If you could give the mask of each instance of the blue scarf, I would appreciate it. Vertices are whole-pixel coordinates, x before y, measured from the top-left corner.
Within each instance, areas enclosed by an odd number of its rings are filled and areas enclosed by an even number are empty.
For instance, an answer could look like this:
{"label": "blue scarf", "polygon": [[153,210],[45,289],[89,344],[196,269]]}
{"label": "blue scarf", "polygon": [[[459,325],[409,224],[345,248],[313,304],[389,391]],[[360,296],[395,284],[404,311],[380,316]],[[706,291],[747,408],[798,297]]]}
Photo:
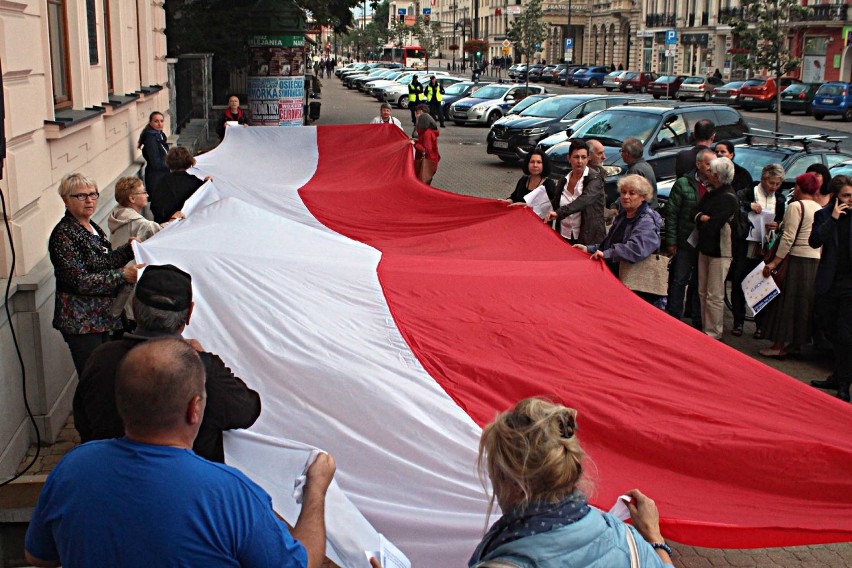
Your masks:
{"label": "blue scarf", "polygon": [[580,492],[575,490],[572,494],[560,502],[556,503],[538,502],[531,503],[524,507],[517,507],[497,520],[480,542],[469,561],[469,567],[479,563],[500,546],[530,536],[550,531],[577,522],[586,516],[590,510],[586,497]]}

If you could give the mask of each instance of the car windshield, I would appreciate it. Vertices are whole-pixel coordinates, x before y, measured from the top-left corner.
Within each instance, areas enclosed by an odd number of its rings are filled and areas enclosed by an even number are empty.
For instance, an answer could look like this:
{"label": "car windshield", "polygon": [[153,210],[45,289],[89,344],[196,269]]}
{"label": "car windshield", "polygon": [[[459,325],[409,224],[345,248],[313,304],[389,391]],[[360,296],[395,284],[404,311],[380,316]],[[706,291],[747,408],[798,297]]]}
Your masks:
{"label": "car windshield", "polygon": [[624,72],[620,71],[614,71],[607,74],[606,78],[615,78],[622,74]]}
{"label": "car windshield", "polygon": [[805,84],[796,83],[798,84],[793,84],[786,88],[783,92],[788,94],[792,94],[802,92],[807,90],[808,86]]}
{"label": "car windshield", "polygon": [[644,145],[651,136],[660,120],[659,115],[637,112],[602,112],[590,117],[584,124],[573,130],[572,138],[586,138],[590,137],[600,139],[603,144],[611,146],[621,144],[628,136],[638,138]]}
{"label": "car windshield", "polygon": [[743,86],[743,82],[730,82],[719,88],[722,89],[737,89]]}
{"label": "car windshield", "polygon": [[676,76],[661,76],[663,77],[659,77],[656,81],[658,83],[670,83],[674,82],[677,78]]}
{"label": "car windshield", "polygon": [[462,83],[457,83],[450,86],[445,89],[445,94],[450,95],[456,95],[464,93],[469,86],[468,84]]}
{"label": "car windshield", "polygon": [[622,81],[624,81],[636,78],[640,74],[631,72],[632,73],[627,73],[622,76]]}
{"label": "car windshield", "polygon": [[735,150],[735,162],[746,169],[751,175],[754,180],[760,180],[762,171],[765,166],[772,163],[782,163],[787,156],[786,153],[775,152],[771,150],[746,146],[737,146]]}
{"label": "car windshield", "polygon": [[572,109],[584,102],[570,99],[549,98],[541,100],[531,106],[520,113],[520,116],[529,116],[551,118],[560,118],[566,114]]}
{"label": "car windshield", "polygon": [[690,77],[683,81],[683,84],[700,84],[704,83],[704,78],[702,77]]}
{"label": "car windshield", "polygon": [[751,87],[762,86],[767,82],[764,80],[757,80],[754,79],[746,81],[743,85],[743,87]]}
{"label": "car windshield", "polygon": [[838,96],[843,95],[845,90],[843,86],[839,85],[824,85],[819,88],[817,95]]}
{"label": "car windshield", "polygon": [[511,87],[503,86],[496,86],[492,86],[484,87],[476,91],[475,98],[486,99],[496,99],[502,97],[507,91]]}

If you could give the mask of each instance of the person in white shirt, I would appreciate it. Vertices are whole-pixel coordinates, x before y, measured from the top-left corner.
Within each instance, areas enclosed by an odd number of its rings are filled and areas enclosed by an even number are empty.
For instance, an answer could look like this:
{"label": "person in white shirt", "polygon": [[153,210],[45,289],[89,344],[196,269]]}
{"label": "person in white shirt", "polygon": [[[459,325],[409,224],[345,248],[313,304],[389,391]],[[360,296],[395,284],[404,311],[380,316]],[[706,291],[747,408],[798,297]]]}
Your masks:
{"label": "person in white shirt", "polygon": [[391,115],[391,108],[390,104],[386,103],[382,103],[380,107],[380,115],[376,117],[372,120],[372,124],[393,124],[403,130],[403,128],[399,120]]}

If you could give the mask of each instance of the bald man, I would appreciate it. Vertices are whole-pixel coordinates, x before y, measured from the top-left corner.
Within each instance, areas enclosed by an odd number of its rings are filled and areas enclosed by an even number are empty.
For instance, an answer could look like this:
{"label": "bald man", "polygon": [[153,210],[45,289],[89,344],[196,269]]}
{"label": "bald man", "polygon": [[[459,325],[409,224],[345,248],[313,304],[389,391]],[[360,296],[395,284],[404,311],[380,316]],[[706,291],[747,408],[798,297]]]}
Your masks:
{"label": "bald man", "polygon": [[68,453],[49,476],[41,494],[26,535],[25,554],[28,562],[38,567],[131,566],[184,566],[321,567],[325,554],[324,498],[335,471],[334,459],[324,453],[308,468],[301,513],[291,534],[273,511],[270,495],[235,468],[205,460],[191,451],[206,405],[205,369],[197,351],[181,338],[147,340],[129,352],[119,367],[116,382],[116,403],[125,427],[126,437],[85,443]]}
{"label": "bald man", "polygon": [[595,139],[588,139],[588,143],[590,151],[588,166],[597,168],[605,180],[606,175],[601,167],[606,159],[605,149],[602,143]]}

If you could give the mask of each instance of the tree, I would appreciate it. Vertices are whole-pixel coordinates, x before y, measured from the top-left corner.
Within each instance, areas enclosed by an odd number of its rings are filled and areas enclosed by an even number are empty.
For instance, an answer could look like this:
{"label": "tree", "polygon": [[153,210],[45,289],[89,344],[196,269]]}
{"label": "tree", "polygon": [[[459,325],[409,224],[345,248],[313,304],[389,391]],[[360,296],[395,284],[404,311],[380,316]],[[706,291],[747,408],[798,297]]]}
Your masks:
{"label": "tree", "polygon": [[780,102],[781,96],[780,77],[799,66],[801,59],[794,57],[788,43],[788,36],[793,22],[806,20],[812,9],[801,5],[800,0],[741,0],[741,11],[739,17],[731,18],[728,23],[732,26],[732,35],[736,44],[735,61],[744,68],[754,71],[767,70],[774,79],[777,87],[776,99],[773,105],[776,117],[775,124],[775,132],[780,131]]}
{"label": "tree", "polygon": [[[531,0],[522,13],[512,20],[507,36],[517,51],[524,55],[527,64],[530,64],[537,47],[547,38],[547,24],[542,21],[543,17],[541,5],[542,0]],[[529,76],[527,73],[526,80],[527,87],[529,82]]]}
{"label": "tree", "polygon": [[428,72],[429,66],[429,58],[440,49],[443,44],[443,38],[441,34],[441,26],[439,22],[435,21],[428,21],[420,15],[418,15],[416,23],[414,27],[413,32],[418,41],[419,45],[426,51],[426,69]]}

